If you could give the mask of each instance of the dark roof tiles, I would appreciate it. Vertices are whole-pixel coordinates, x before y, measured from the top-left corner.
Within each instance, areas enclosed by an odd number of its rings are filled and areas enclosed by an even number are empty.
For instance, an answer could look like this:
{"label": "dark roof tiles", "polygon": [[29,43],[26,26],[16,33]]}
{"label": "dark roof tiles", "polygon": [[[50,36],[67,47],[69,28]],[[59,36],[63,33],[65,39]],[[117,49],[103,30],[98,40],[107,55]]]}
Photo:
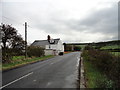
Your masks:
{"label": "dark roof tiles", "polygon": [[[36,40],[30,45],[35,46],[40,46],[49,45],[49,44],[48,40]],[[55,43],[54,41],[54,44],[57,44],[60,39],[54,39]]]}

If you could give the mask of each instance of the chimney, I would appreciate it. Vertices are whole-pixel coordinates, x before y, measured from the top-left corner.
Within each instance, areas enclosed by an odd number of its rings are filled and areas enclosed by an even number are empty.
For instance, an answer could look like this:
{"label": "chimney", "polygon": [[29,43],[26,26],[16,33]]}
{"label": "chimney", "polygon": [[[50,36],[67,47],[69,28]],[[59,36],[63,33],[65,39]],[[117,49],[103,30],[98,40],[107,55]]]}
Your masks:
{"label": "chimney", "polygon": [[50,42],[50,38],[51,39],[49,34],[47,37],[48,42]]}

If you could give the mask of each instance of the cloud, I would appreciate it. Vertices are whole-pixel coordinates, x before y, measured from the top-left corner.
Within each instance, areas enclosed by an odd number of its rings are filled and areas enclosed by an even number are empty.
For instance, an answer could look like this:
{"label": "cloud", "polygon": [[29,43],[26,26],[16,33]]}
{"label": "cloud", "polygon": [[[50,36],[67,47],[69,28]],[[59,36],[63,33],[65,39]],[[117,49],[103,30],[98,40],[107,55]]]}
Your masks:
{"label": "cloud", "polygon": [[[56,18],[56,17],[53,19],[48,23],[40,23],[37,27],[44,30],[46,32],[52,34],[56,34],[60,33],[61,34],[65,34],[64,38],[66,36],[67,36],[65,40],[66,41],[67,41],[67,37],[69,37],[70,38],[73,33],[73,32],[78,31],[73,35],[74,37],[75,35],[74,39],[75,40],[71,39],[72,41],[76,41],[77,38],[75,38],[75,37],[79,36],[77,33],[79,33],[81,36],[81,32],[85,33],[83,34],[88,34],[88,33],[92,35],[94,38],[93,37],[90,41],[105,40],[118,39],[118,15],[117,6],[118,5],[114,4],[110,7],[99,10],[94,10],[94,12],[92,12],[88,15],[82,19],[78,20],[74,19],[70,19],[66,20],[60,18]],[[90,38],[84,37],[83,39],[83,41],[85,40],[89,41],[89,40],[89,39]],[[96,38],[98,37],[98,39],[96,40],[94,39]],[[98,36],[101,35],[100,37]],[[85,38],[87,38],[87,39],[84,39]],[[82,37],[78,37],[80,38]]]}
{"label": "cloud", "polygon": [[110,8],[104,9],[92,12],[90,15],[81,20],[74,21],[70,23],[71,28],[79,31],[79,30],[81,31],[92,32],[96,33],[94,32],[99,32],[104,34],[109,33],[116,33],[118,30],[118,14],[117,5],[115,4]]}
{"label": "cloud", "polygon": [[3,16],[14,19],[12,20],[4,18],[3,17],[3,22],[10,24],[11,24],[16,27],[23,36],[24,38],[24,28],[23,23],[26,21],[31,28],[28,27],[28,38],[30,42],[32,42],[37,39],[46,39],[46,37],[49,33],[53,38],[60,38],[65,42],[92,42],[97,41],[112,40],[117,39],[118,35],[118,22],[117,24],[118,19],[117,2],[112,2],[112,0],[94,0],[90,1],[84,0],[86,1],[76,0],[41,0],[38,2],[34,2],[31,0],[29,0],[33,2],[25,1],[27,2],[4,2],[3,5]]}

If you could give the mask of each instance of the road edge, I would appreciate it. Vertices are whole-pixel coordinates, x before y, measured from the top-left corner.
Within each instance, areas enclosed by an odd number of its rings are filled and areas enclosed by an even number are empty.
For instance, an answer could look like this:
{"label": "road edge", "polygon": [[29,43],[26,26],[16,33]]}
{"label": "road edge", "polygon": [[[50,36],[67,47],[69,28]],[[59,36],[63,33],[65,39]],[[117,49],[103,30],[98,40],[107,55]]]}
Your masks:
{"label": "road edge", "polygon": [[83,58],[84,57],[80,57],[80,88],[86,88],[85,80],[84,71]]}
{"label": "road edge", "polygon": [[3,70],[2,68],[2,72],[7,72],[7,71],[15,69],[26,66],[27,65],[34,64],[35,63],[44,61],[55,57],[54,55],[53,57],[52,57],[45,59],[40,60],[32,62],[31,62],[24,64],[14,67],[6,69]]}

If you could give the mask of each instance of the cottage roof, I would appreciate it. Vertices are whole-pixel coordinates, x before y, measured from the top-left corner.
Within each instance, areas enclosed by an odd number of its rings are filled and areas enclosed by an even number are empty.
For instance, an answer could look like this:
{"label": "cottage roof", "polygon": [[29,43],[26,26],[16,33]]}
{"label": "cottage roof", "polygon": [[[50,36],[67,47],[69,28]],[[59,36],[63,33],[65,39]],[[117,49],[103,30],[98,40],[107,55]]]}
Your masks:
{"label": "cottage roof", "polygon": [[[36,40],[30,45],[35,46],[40,46],[49,45],[49,44],[48,40]],[[60,39],[52,39],[55,41],[54,44],[57,44]]]}

